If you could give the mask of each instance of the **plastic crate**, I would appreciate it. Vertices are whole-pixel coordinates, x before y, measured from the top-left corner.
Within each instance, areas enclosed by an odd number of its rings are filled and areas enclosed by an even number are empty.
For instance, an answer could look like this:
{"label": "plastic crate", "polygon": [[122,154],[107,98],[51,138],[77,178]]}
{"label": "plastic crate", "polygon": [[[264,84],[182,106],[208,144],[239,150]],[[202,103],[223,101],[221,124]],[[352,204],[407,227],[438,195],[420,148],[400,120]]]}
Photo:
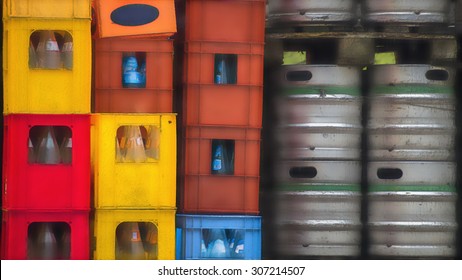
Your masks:
{"label": "plastic crate", "polygon": [[[23,114],[12,114],[4,116],[4,127],[2,205],[3,209],[23,209],[27,210],[34,209],[83,209],[88,210],[90,206],[90,115],[45,115]],[[56,142],[53,146],[71,148],[71,160],[64,156],[70,154],[62,152],[65,150],[42,153],[45,149],[41,144],[45,139],[42,134],[48,126],[52,126]],[[39,154],[46,154],[56,156],[50,161],[44,160]],[[31,143],[35,152],[29,149]]]}
{"label": "plastic crate", "polygon": [[[4,104],[3,109],[5,114],[18,113],[59,114],[88,114],[91,110],[91,43],[90,20],[68,20],[24,19],[4,20],[3,45],[3,54]],[[72,37],[73,46],[72,69],[61,67],[54,69],[35,68],[29,67],[29,53],[31,38],[34,32],[43,31],[55,31]]]}
{"label": "plastic crate", "polygon": [[235,55],[237,60],[237,69],[233,69],[236,73],[235,85],[248,86],[263,86],[264,43],[245,43],[211,42],[185,42],[185,70],[184,81],[189,84],[213,84],[219,86],[232,86],[232,84],[217,84],[216,77],[216,65],[217,55],[223,54],[228,55]]}
{"label": "plastic crate", "polygon": [[[224,127],[210,127],[202,126],[194,127],[188,126],[185,130],[185,151],[183,156],[184,164],[179,190],[180,202],[179,211],[185,213],[238,213],[255,214],[259,213],[259,184],[260,162],[260,129],[252,128]],[[217,169],[212,154],[216,154],[218,148],[217,143],[227,143],[223,147],[228,155],[228,161],[223,156],[223,166],[229,166],[221,171]]]}
{"label": "plastic crate", "polygon": [[[154,225],[157,230],[157,257],[144,257],[148,259],[171,260],[175,259],[175,209],[153,210],[139,210],[135,209],[129,210],[97,210],[95,212],[95,217],[94,230],[93,259],[100,260],[116,260],[116,251],[117,229],[122,223],[129,222],[133,223],[138,222],[148,223]],[[142,241],[145,243],[143,234],[140,231]]]}
{"label": "plastic crate", "polygon": [[[94,153],[94,159],[95,209],[150,208],[175,207],[176,203],[176,114],[92,114]],[[117,142],[123,143],[121,129],[138,127],[142,133],[143,143],[139,137],[131,142],[139,144],[138,148],[146,147],[148,142],[156,143],[156,156],[145,156],[149,152],[139,149],[140,155],[139,160],[126,160],[135,157],[116,158],[117,152]],[[150,140],[145,134],[149,131],[158,133]],[[132,148],[131,152],[136,151]]]}
{"label": "plastic crate", "polygon": [[[24,260],[28,259],[28,249],[29,245],[28,242],[29,228],[34,223],[52,222],[55,223],[65,224],[70,233],[69,237],[70,251],[64,259],[81,260],[88,260],[90,257],[90,231],[89,218],[90,214],[89,210],[85,211],[74,210],[56,211],[2,210],[2,259],[19,260]],[[59,237],[55,236],[57,242],[61,242]]]}
{"label": "plastic crate", "polygon": [[[182,238],[178,238],[177,251],[177,259],[187,260],[198,259],[234,259],[257,260],[261,260],[261,216],[208,215],[186,215],[178,214],[176,220],[177,232]],[[225,236],[224,239],[219,237]],[[219,240],[218,244],[216,240]]]}
{"label": "plastic crate", "polygon": [[98,36],[102,38],[120,36],[159,36],[168,37],[172,35],[176,32],[176,20],[174,0],[113,0],[109,1],[99,0],[95,0],[95,8],[97,16]]}
{"label": "plastic crate", "polygon": [[77,19],[90,19],[91,16],[90,7],[91,0],[43,0],[39,1],[35,0],[3,0],[3,19],[20,17],[25,18],[46,18]]}
{"label": "plastic crate", "polygon": [[263,102],[263,91],[262,87],[243,86],[236,86],[224,87],[212,85],[187,85],[185,88],[186,92],[183,96],[183,125],[197,125],[236,126],[258,128],[262,128]]}
{"label": "plastic crate", "polygon": [[[95,101],[95,112],[104,113],[156,113],[173,112],[172,104],[173,94],[173,40],[159,38],[157,39],[129,38],[106,38],[95,40],[95,93],[94,97]],[[122,74],[123,70],[123,55],[130,52],[134,52],[140,56],[138,64],[139,68],[145,62],[146,83],[140,88],[125,88],[123,82]]]}
{"label": "plastic crate", "polygon": [[186,0],[185,31],[186,41],[206,41],[229,42],[264,42],[266,10],[266,0],[239,0],[231,1],[209,0]]}

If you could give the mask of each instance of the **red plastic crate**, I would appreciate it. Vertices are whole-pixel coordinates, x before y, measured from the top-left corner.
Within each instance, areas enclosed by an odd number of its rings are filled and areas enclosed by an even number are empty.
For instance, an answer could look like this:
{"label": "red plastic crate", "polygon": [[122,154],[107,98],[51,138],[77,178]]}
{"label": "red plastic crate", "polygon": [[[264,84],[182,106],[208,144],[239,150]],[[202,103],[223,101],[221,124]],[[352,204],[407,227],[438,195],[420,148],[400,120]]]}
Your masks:
{"label": "red plastic crate", "polygon": [[185,28],[186,41],[210,41],[233,42],[264,42],[266,10],[266,0],[235,0],[231,1],[213,0],[188,0],[186,3]]}
{"label": "red plastic crate", "polygon": [[[172,105],[173,99],[173,41],[165,38],[106,38],[95,40],[95,69],[94,73],[95,81],[95,112],[102,113],[164,113],[173,111]],[[122,64],[123,55],[128,52],[134,52],[142,56],[146,63],[146,84],[144,88],[124,88],[122,82]]]}
{"label": "red plastic crate", "polygon": [[[2,195],[2,209],[22,209],[29,210],[34,209],[38,210],[55,209],[79,209],[88,210],[90,206],[90,115],[46,115],[24,114],[12,114],[4,116],[3,172]],[[28,154],[29,133],[35,126],[65,126],[72,134],[72,161],[68,164],[61,163],[55,164],[49,164],[29,163]]]}
{"label": "red plastic crate", "polygon": [[[260,140],[260,129],[254,128],[195,126],[189,126],[185,128],[184,159],[184,169],[181,173],[182,177],[180,181],[180,202],[179,211],[185,213],[236,213],[255,214],[259,213]],[[212,153],[213,143],[215,139],[227,140],[233,143],[234,149],[234,171],[226,174],[212,174]]]}
{"label": "red plastic crate", "polygon": [[90,212],[82,210],[80,211],[48,211],[44,212],[40,211],[18,210],[2,210],[2,259],[19,260],[24,260],[28,259],[28,231],[30,224],[38,222],[58,222],[68,224],[70,231],[70,252],[69,259],[74,260],[88,260],[90,257],[90,231],[89,220]]}

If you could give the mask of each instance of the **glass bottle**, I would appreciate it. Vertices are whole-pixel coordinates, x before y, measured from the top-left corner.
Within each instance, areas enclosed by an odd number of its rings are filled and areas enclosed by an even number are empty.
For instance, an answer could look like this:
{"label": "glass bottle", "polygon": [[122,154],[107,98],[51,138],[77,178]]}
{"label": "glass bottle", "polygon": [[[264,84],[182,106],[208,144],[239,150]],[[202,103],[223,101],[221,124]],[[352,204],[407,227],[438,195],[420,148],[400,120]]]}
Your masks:
{"label": "glass bottle", "polygon": [[60,153],[62,162],[64,164],[71,164],[72,162],[72,138],[70,135],[66,135],[63,139],[60,149]]}
{"label": "glass bottle", "polygon": [[226,150],[225,141],[223,140],[214,140],[212,146],[213,150],[213,154],[211,172],[213,174],[227,174],[228,172],[227,152]]}
{"label": "glass bottle", "polygon": [[55,235],[53,231],[53,224],[46,222],[41,224],[38,228],[37,238],[35,242],[35,255],[34,259],[45,260],[54,260],[58,259],[58,248],[56,239]]}
{"label": "glass bottle", "polygon": [[59,240],[59,249],[60,259],[65,260],[69,260],[70,258],[70,246],[71,248],[70,239],[70,233],[67,227],[66,229],[63,229],[61,236]]}
{"label": "glass bottle", "polygon": [[28,64],[29,62],[29,68],[32,69],[37,68],[37,56],[36,51],[32,42],[33,41],[30,41],[29,52],[29,59]]}
{"label": "glass bottle", "polygon": [[54,32],[50,30],[40,32],[40,40],[37,47],[38,67],[46,69],[56,69],[60,68],[61,62],[61,57],[59,47],[55,37]]}
{"label": "glass bottle", "polygon": [[122,62],[122,79],[123,87],[126,88],[139,88],[141,85],[141,74],[138,70],[138,63],[135,52],[129,52],[124,54]]}
{"label": "glass bottle", "polygon": [[140,234],[139,227],[137,222],[125,222],[119,225],[120,228],[118,232],[117,241],[117,246],[116,251],[119,254],[116,254],[116,258],[122,260],[145,260],[145,254]]}
{"label": "glass bottle", "polygon": [[158,160],[159,158],[160,132],[159,128],[154,126],[150,126],[149,128],[148,135],[146,142],[146,156],[153,159]]}
{"label": "glass bottle", "polygon": [[145,239],[143,243],[146,253],[146,259],[151,260],[157,260],[158,258],[158,233],[157,228],[154,224],[145,222],[144,225],[146,233]]}
{"label": "glass bottle", "polygon": [[144,145],[139,126],[126,126],[126,135],[125,133],[126,138],[125,151],[126,149],[125,156],[125,162],[134,162],[138,163],[146,161],[146,155]]}
{"label": "glass bottle", "polygon": [[54,130],[52,126],[45,126],[42,136],[40,140],[37,155],[37,160],[36,158],[37,163],[46,164],[59,164],[61,160],[60,157],[60,153],[58,145],[54,134]]}
{"label": "glass bottle", "polygon": [[35,150],[32,142],[30,138],[28,140],[28,163],[35,163],[36,159]]}
{"label": "glass bottle", "polygon": [[224,229],[209,229],[209,243],[207,247],[207,254],[209,258],[229,258],[230,256],[229,245],[227,239],[226,234]]}
{"label": "glass bottle", "polygon": [[64,38],[64,42],[62,50],[62,58],[64,66],[67,69],[72,70],[73,66],[73,42],[72,38],[70,34],[66,32]]}

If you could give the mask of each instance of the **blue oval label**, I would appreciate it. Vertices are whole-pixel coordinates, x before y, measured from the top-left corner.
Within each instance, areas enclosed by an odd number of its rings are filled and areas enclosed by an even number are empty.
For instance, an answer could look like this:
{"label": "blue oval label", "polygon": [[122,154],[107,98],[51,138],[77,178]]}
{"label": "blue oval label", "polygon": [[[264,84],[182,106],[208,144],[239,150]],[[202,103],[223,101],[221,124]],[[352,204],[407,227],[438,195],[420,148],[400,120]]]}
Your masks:
{"label": "blue oval label", "polygon": [[128,4],[130,5],[125,5],[118,8],[111,12],[111,20],[115,23],[119,25],[126,26],[139,26],[147,24],[152,22],[156,20],[159,16],[159,11],[156,7],[144,4]]}

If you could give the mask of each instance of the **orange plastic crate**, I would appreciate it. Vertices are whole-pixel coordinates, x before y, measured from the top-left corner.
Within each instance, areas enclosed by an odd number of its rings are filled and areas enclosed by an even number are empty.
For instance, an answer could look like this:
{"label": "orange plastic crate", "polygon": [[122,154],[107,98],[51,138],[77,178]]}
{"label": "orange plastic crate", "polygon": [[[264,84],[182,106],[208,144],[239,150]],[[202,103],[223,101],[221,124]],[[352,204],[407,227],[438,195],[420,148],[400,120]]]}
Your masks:
{"label": "orange plastic crate", "polygon": [[185,89],[187,91],[183,98],[183,123],[186,125],[224,125],[261,128],[262,124],[262,88],[249,86],[225,86],[203,85],[187,85]]}
{"label": "orange plastic crate", "polygon": [[[95,112],[102,113],[164,113],[173,111],[172,105],[173,85],[173,41],[161,38],[105,38],[95,40]],[[124,88],[122,82],[122,64],[123,54],[129,52],[134,52],[139,53],[145,56],[146,68],[146,84],[144,88]]]}
{"label": "orange plastic crate", "polygon": [[[254,127],[261,127],[262,123],[263,89],[263,64],[264,48],[263,44],[225,43],[195,43],[186,43],[185,48],[184,87],[183,103],[184,123],[188,125],[224,125]],[[235,59],[233,65],[228,71],[233,80],[228,83],[219,83],[216,78],[217,74],[217,59],[221,56],[230,56]]]}
{"label": "orange plastic crate", "polygon": [[94,0],[93,6],[96,11],[98,31],[95,33],[101,38],[123,36],[157,36],[168,37],[176,33],[176,20],[174,0]]}
{"label": "orange plastic crate", "polygon": [[237,0],[231,1],[209,0],[189,0],[186,2],[185,31],[186,41],[206,41],[229,42],[264,42],[266,7],[266,0]]}
{"label": "orange plastic crate", "polygon": [[185,65],[184,82],[189,83],[214,84],[214,71],[215,66],[214,62],[216,54],[232,54],[237,55],[237,70],[236,85],[244,85],[263,86],[264,43],[245,43],[191,42],[185,42]]}
{"label": "orange plastic crate", "polygon": [[[188,213],[236,213],[255,214],[259,213],[259,184],[260,162],[260,137],[261,129],[253,128],[198,126],[187,126],[185,130],[184,151],[184,165],[181,172],[182,176],[180,180],[180,199],[179,212]],[[234,147],[233,172],[226,174],[213,174],[212,165],[213,141],[217,139],[231,141]]]}

